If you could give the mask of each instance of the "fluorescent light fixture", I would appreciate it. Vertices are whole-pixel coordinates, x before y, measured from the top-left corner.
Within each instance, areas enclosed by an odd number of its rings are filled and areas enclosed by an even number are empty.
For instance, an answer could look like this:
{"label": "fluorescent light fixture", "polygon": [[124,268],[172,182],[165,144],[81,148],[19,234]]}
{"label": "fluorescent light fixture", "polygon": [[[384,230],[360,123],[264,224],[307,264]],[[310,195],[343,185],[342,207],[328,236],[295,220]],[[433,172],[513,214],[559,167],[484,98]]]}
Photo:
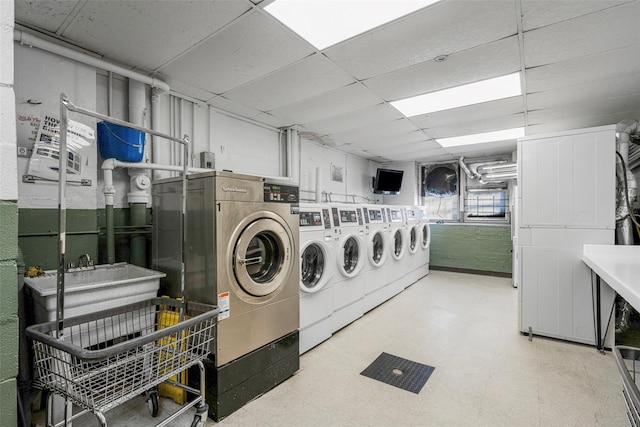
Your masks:
{"label": "fluorescent light fixture", "polygon": [[435,139],[442,147],[450,147],[468,145],[490,142],[494,142],[515,139],[525,136],[524,126],[519,128],[516,128],[482,133],[446,138]]}
{"label": "fluorescent light fixture", "polygon": [[521,95],[521,91],[520,72],[512,74],[446,89],[392,102],[390,104],[408,117],[475,104]]}
{"label": "fluorescent light fixture", "polygon": [[317,48],[321,50],[403,16],[441,0],[277,0],[263,8],[265,10]]}

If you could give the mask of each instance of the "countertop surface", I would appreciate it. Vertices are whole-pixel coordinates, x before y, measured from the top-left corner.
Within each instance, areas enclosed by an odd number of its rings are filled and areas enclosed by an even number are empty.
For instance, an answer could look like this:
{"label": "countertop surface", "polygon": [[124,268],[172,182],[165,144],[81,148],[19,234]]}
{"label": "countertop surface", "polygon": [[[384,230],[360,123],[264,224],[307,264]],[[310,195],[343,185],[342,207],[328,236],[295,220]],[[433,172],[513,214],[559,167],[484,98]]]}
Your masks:
{"label": "countertop surface", "polygon": [[640,311],[640,246],[614,245],[600,245],[588,244],[583,247],[582,261],[586,264],[604,281],[638,311]]}

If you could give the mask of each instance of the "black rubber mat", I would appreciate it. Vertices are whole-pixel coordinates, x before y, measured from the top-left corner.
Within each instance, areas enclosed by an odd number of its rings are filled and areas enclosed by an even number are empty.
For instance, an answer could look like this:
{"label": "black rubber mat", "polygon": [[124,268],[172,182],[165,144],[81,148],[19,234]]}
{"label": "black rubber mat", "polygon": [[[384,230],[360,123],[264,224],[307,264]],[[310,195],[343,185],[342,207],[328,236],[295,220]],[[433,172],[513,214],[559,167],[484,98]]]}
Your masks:
{"label": "black rubber mat", "polygon": [[368,377],[399,388],[418,394],[421,390],[435,369],[434,367],[422,364],[392,355],[383,352],[379,357],[364,370],[360,374]]}

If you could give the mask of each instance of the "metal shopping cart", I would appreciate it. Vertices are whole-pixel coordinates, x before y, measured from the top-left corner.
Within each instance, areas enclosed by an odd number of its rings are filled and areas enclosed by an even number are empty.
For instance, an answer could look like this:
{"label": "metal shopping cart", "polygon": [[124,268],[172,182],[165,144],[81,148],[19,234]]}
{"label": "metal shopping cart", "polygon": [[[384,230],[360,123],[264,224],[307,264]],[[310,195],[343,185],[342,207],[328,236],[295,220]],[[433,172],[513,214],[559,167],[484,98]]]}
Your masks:
{"label": "metal shopping cart", "polygon": [[640,406],[640,394],[638,390],[638,386],[636,381],[640,381],[640,375],[637,379],[635,374],[640,373],[640,348],[624,346],[614,346],[613,351],[614,357],[620,373],[623,385],[623,394],[627,410],[627,414],[629,425],[635,427],[640,426],[640,416],[639,412]]}
{"label": "metal shopping cart", "polygon": [[[207,416],[208,408],[204,400],[205,384],[203,361],[207,356],[213,340],[218,309],[213,306],[179,299],[157,298],[76,317],[64,319],[66,224],[66,173],[58,173],[59,206],[58,259],[56,298],[56,321],[30,326],[26,332],[33,342],[37,386],[51,393],[47,401],[48,427],[54,423],[51,418],[52,394],[64,396],[65,408],[64,425],[89,411],[94,413],[103,427],[107,425],[104,413],[135,396],[153,389],[159,384],[195,365],[199,366],[200,390],[172,381],[174,385],[195,394],[196,398],[158,425],[166,425],[190,408],[196,406],[192,427],[203,426]],[[183,145],[182,166],[178,168],[182,173],[182,205],[180,218],[182,234],[181,287],[184,292],[184,283],[187,175],[189,154],[188,137],[178,138],[76,106],[65,95],[61,93],[61,109],[58,171],[67,171],[67,144],[68,110],[140,131]],[[151,392],[152,415],[157,415],[157,393]],[[70,414],[70,402],[84,409],[76,415]]]}
{"label": "metal shopping cart", "polygon": [[[169,378],[197,364],[200,368],[200,391],[177,382],[172,383],[198,396],[159,425],[166,425],[193,406],[198,406],[192,426],[204,425],[208,409],[204,399],[204,369],[202,361],[208,355],[210,343],[214,340],[214,327],[218,311],[215,306],[164,298],[156,298],[149,300],[91,314],[65,319],[64,331],[60,335],[55,321],[27,327],[27,334],[33,340],[37,381],[40,387],[62,396],[85,410],[72,418],[76,418],[89,411],[97,416],[102,426],[106,426],[105,412],[132,398],[152,389]],[[173,325],[162,324],[168,313],[175,313],[182,318]],[[152,393],[152,413],[157,413],[157,394]]]}

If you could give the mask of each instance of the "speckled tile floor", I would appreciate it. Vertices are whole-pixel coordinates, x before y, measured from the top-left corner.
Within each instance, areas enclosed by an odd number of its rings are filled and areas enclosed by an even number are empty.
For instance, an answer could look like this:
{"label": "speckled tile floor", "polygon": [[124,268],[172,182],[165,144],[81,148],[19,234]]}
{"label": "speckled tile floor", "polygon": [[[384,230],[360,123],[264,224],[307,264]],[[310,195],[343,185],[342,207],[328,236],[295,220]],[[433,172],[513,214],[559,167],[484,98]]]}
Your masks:
{"label": "speckled tile floor", "polygon": [[[218,423],[222,426],[546,426],[576,427],[599,426],[621,427],[627,425],[619,375],[611,352],[600,354],[592,347],[536,337],[531,342],[517,331],[517,290],[512,287],[510,279],[437,271],[432,273],[302,356],[300,371],[290,379]],[[408,392],[362,376],[360,372],[383,352],[435,367],[435,371],[419,394]],[[112,426],[140,427],[153,424],[159,419],[151,419],[141,397],[107,413],[107,419]],[[190,425],[194,415],[190,411],[171,425]],[[85,416],[73,425],[86,426],[97,425],[93,416]],[[161,398],[161,413],[171,413],[175,404]],[[207,426],[217,425],[209,419]]]}

